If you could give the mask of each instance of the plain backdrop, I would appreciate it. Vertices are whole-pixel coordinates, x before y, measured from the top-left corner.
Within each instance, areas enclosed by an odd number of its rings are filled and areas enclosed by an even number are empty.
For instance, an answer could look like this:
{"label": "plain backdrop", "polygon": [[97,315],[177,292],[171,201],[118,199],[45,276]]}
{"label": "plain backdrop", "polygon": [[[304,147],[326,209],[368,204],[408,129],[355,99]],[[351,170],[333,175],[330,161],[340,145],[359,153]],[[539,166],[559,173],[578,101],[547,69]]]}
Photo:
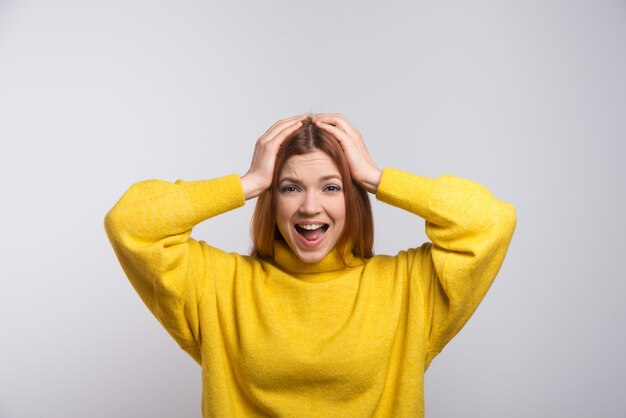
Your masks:
{"label": "plain backdrop", "polygon": [[[132,183],[149,178],[194,180],[247,172],[255,140],[278,119],[301,113],[342,113],[361,131],[377,164],[434,177],[449,173],[479,182],[517,207],[518,227],[499,277],[469,323],[432,363],[425,382],[426,417],[623,417],[626,388],[625,283],[626,183],[626,4],[623,0],[437,1],[332,1],[0,0],[0,177],[2,184],[0,211],[0,417],[200,417],[201,368],[177,346],[147,310],[126,279],[103,230],[103,217]],[[374,200],[377,253],[393,253],[425,242],[423,220]],[[249,251],[249,223],[254,201],[244,207],[198,225],[193,236],[229,251]]]}

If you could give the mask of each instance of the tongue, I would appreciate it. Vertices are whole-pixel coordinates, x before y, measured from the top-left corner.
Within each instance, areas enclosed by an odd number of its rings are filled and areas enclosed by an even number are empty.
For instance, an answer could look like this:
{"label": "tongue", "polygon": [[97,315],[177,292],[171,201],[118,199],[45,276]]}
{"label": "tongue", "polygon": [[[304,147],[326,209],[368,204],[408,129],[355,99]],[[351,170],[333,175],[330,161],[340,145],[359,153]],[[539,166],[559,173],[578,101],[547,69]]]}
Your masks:
{"label": "tongue", "polygon": [[299,231],[302,236],[307,240],[310,241],[314,241],[320,238],[323,233],[323,228],[319,228],[314,230],[310,230],[300,229]]}

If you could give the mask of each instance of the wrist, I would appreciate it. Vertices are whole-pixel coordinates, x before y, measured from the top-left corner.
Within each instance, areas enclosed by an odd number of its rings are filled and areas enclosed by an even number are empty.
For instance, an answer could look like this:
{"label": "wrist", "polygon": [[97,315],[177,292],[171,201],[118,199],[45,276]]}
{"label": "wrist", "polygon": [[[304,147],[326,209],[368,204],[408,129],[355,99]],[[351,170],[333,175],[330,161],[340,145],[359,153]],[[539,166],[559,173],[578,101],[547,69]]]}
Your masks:
{"label": "wrist", "polygon": [[367,191],[372,194],[376,194],[382,175],[382,171],[378,169],[375,169],[364,179],[360,182],[361,187],[362,187]]}
{"label": "wrist", "polygon": [[247,200],[254,198],[258,196],[264,192],[269,186],[265,186],[257,177],[251,174],[247,173],[240,177],[241,183],[245,198]]}

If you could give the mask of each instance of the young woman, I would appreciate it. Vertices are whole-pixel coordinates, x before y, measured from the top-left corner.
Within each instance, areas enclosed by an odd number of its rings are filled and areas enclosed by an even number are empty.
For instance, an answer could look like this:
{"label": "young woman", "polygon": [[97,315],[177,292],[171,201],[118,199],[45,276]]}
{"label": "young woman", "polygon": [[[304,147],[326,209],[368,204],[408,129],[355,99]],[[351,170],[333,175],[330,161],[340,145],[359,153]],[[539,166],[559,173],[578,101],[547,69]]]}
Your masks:
{"label": "young woman", "polygon": [[[418,417],[424,415],[423,374],[432,360],[469,319],[491,285],[503,261],[516,224],[515,207],[494,197],[483,186],[451,175],[433,179],[388,168],[379,171],[370,156],[358,130],[339,114],[300,115],[279,121],[258,139],[249,171],[244,176],[232,175],[210,180],[169,182],[152,180],[134,184],[106,216],[105,228],[121,265],[146,305],[182,348],[202,366],[202,416],[244,417],[263,416],[300,417]],[[430,242],[394,255],[372,255],[373,227],[368,191],[381,200],[424,218]],[[190,237],[193,225],[243,205],[245,200],[259,196],[252,225],[253,250],[251,256],[227,253]]]}

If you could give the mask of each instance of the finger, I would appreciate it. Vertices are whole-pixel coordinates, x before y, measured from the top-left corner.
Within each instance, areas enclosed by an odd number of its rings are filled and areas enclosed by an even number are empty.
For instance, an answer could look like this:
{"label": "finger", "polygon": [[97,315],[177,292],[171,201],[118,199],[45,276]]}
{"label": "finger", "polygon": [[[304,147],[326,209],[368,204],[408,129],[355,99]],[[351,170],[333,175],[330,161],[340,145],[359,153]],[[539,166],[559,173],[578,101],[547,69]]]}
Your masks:
{"label": "finger", "polygon": [[315,119],[334,118],[348,120],[342,114],[338,113],[321,113],[323,114],[318,114],[312,117]]}
{"label": "finger", "polygon": [[307,115],[305,114],[302,114],[293,116],[277,121],[274,125],[279,125],[279,124],[288,122],[296,120],[301,120],[307,117]]}
{"label": "finger", "polygon": [[286,127],[293,123],[304,120],[308,115],[298,115],[278,121],[267,130],[261,138],[266,137],[273,137],[278,132],[279,132]]}
{"label": "finger", "polygon": [[332,134],[339,142],[343,142],[349,140],[349,136],[343,130],[336,126],[325,122],[316,122],[316,125]]}
{"label": "finger", "polygon": [[272,150],[274,150],[270,152],[275,153],[285,140],[290,137],[290,135],[302,126],[302,122],[300,120],[294,124],[286,127],[281,131],[276,133],[273,137],[269,137],[263,140],[262,144]]}
{"label": "finger", "polygon": [[329,122],[329,121],[333,121],[334,124],[337,119],[341,119],[341,118],[345,119],[342,114],[336,113],[327,113],[323,114],[318,114],[313,117],[313,120],[316,121],[321,120]]}
{"label": "finger", "polygon": [[320,113],[313,116],[313,117],[317,118],[318,117],[325,117],[329,116],[336,117],[342,117],[346,118],[340,113]]}
{"label": "finger", "polygon": [[340,127],[348,133],[352,133],[359,134],[358,130],[346,119],[342,115],[338,114],[323,114],[318,116],[315,120],[316,122],[318,121],[333,124]]}
{"label": "finger", "polygon": [[278,138],[283,136],[288,135],[295,130],[302,126],[303,120],[294,120],[277,127],[275,131],[268,137],[268,142],[272,142]]}
{"label": "finger", "polygon": [[277,133],[275,137],[268,142],[272,142],[271,143],[277,142],[281,143],[295,131],[299,129],[302,125],[302,121],[298,121],[292,125],[286,126],[284,129]]}
{"label": "finger", "polygon": [[301,114],[279,120],[273,124],[270,128],[271,129],[282,124],[292,122],[292,121],[305,119],[308,116],[305,114]]}

